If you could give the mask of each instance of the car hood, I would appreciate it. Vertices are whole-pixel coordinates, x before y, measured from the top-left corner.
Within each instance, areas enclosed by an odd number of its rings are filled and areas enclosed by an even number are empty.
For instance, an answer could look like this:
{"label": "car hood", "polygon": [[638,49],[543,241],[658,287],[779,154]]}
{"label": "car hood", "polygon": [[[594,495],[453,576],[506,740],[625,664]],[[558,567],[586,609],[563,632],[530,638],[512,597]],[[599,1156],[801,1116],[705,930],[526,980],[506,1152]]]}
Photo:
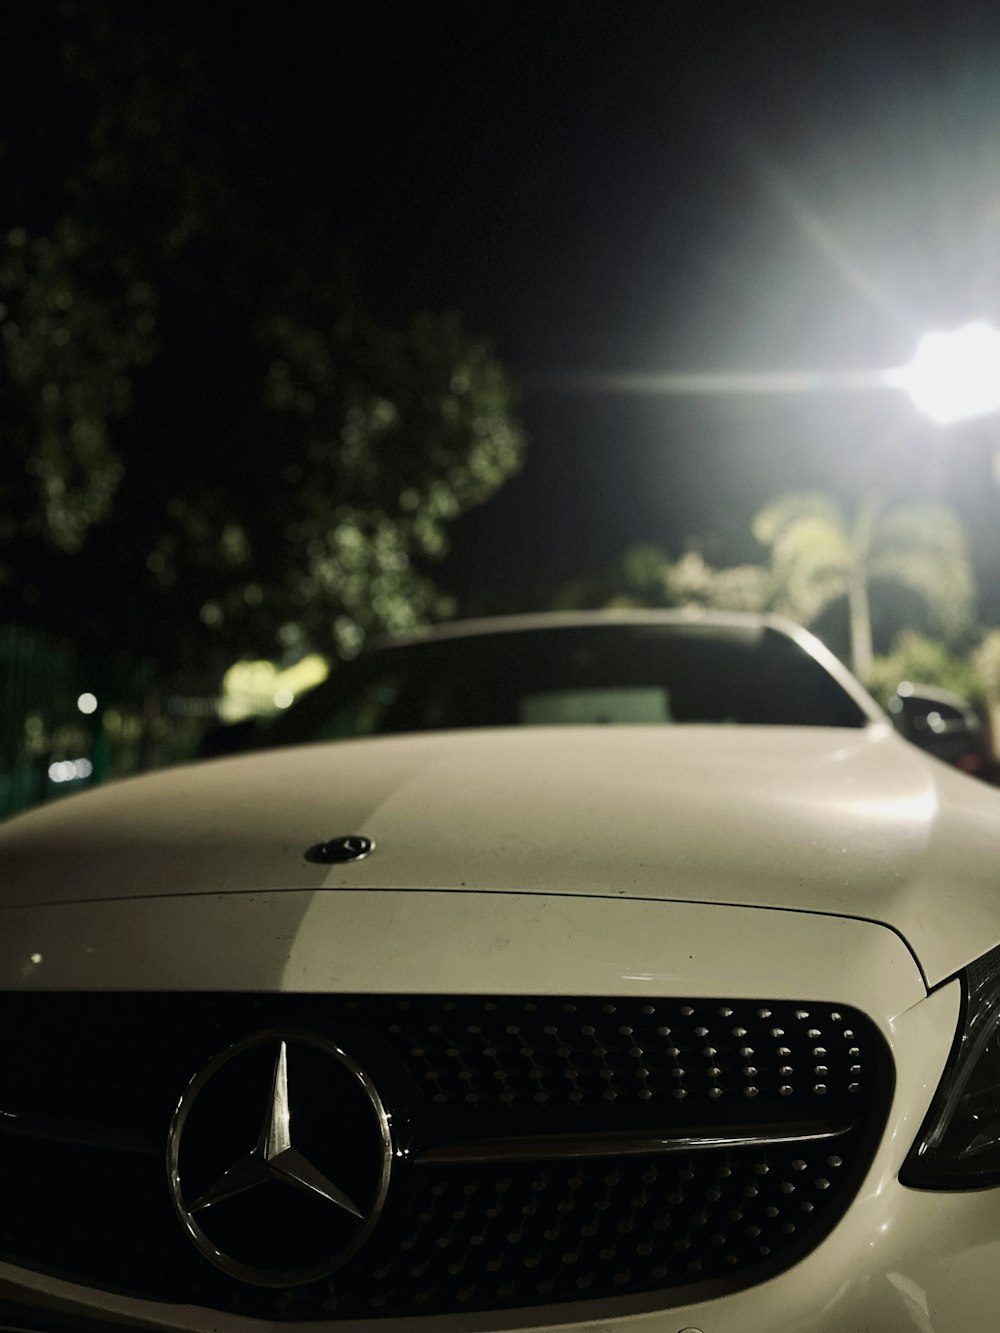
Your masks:
{"label": "car hood", "polygon": [[[1000,794],[926,757],[879,723],[864,729],[713,727],[607,727],[480,730],[318,744],[218,760],[123,781],[37,809],[0,826],[0,906],[153,896],[230,893],[264,889],[436,889],[575,894],[773,907],[873,920],[888,925],[905,939],[932,985],[1000,941]],[[376,842],[374,854],[356,863],[324,867],[304,859],[309,846],[340,835],[365,835]]]}

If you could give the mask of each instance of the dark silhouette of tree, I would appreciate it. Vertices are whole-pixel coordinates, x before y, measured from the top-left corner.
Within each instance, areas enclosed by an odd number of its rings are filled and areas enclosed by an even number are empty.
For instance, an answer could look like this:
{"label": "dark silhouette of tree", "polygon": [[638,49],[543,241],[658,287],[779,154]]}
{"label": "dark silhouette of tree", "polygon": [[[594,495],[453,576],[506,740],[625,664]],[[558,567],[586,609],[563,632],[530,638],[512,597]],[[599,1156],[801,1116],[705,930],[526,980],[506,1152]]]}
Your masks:
{"label": "dark silhouette of tree", "polygon": [[17,3],[0,14],[0,40],[22,58],[1,97],[0,182],[10,224],[0,240],[0,617],[75,641],[92,660],[115,661],[130,679],[217,671],[242,652],[266,655],[307,646],[349,654],[373,629],[407,627],[441,609],[429,564],[446,549],[448,520],[492,494],[519,465],[523,444],[509,379],[486,345],[468,336],[456,316],[419,315],[404,329],[386,329],[370,316],[334,237],[321,247],[294,207],[262,106],[254,122],[215,85],[210,57],[181,21],[151,24],[141,7],[73,0],[53,14]]}

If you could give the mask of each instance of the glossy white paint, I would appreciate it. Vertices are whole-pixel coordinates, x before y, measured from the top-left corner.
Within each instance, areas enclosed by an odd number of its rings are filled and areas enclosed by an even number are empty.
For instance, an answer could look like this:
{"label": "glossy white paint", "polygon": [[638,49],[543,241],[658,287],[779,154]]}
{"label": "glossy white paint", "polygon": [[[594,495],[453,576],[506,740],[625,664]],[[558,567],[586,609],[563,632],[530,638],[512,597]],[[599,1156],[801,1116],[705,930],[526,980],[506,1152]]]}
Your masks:
{"label": "glossy white paint", "polygon": [[[1000,941],[1000,793],[922,755],[880,722],[863,729],[713,727],[557,728],[459,732],[323,744],[228,759],[159,773],[70,798],[0,825],[0,905],[278,889],[419,888],[608,896],[785,908],[885,922],[906,939],[932,986]],[[376,853],[352,866],[322,867],[304,861],[307,847],[339,834],[364,834],[376,840]]]}
{"label": "glossy white paint", "polygon": [[855,1004],[887,1030],[896,1017],[924,997],[925,989],[913,957],[895,933],[869,923],[788,911],[550,895],[449,893],[434,891],[338,892],[294,891],[69,904],[0,911],[0,989],[160,991],[169,990],[442,993],[753,996]]}

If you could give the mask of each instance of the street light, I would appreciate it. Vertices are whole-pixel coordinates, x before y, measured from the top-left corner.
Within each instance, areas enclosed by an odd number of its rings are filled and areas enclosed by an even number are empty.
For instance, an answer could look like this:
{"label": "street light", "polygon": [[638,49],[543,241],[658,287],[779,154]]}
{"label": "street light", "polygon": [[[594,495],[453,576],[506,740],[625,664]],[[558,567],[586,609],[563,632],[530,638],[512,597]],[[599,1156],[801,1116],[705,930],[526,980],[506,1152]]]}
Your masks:
{"label": "street light", "polygon": [[[882,373],[882,384],[905,391],[919,411],[939,425],[950,425],[1000,411],[1000,331],[984,321],[974,321],[952,331],[929,332],[922,337],[910,364]],[[864,682],[870,678],[873,662],[872,634],[867,568],[874,530],[884,502],[880,495],[869,492],[859,503],[852,536],[853,565],[848,592],[853,666]]]}
{"label": "street light", "polygon": [[920,340],[910,364],[890,369],[821,371],[631,372],[600,373],[568,372],[535,376],[535,382],[556,389],[630,395],[651,394],[687,397],[729,395],[778,396],[839,392],[869,392],[873,390],[904,390],[921,412],[938,424],[947,425],[1000,411],[1000,330],[982,319],[953,330],[926,333]]}
{"label": "street light", "polygon": [[907,392],[918,409],[938,424],[947,425],[1000,411],[1000,331],[984,321],[976,321],[952,331],[927,333],[920,341],[912,361],[906,366],[890,372],[891,383]]}

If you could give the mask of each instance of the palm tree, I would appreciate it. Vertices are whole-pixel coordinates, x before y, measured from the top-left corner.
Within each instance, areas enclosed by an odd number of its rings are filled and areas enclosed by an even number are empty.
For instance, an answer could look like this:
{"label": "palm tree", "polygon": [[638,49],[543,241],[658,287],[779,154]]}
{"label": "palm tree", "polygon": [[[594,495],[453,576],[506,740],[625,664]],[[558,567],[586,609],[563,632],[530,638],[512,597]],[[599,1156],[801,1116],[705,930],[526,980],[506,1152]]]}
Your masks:
{"label": "palm tree", "polygon": [[873,594],[904,590],[915,596],[923,606],[930,627],[952,642],[970,626],[973,617],[974,583],[963,531],[955,515],[945,507],[931,504],[886,506],[877,495],[864,497],[851,518],[830,498],[816,493],[790,493],[769,504],[754,520],[754,535],[770,549],[775,608],[809,625],[833,604],[845,598],[848,605],[851,665],[863,682],[871,677],[873,646],[871,601]]}

